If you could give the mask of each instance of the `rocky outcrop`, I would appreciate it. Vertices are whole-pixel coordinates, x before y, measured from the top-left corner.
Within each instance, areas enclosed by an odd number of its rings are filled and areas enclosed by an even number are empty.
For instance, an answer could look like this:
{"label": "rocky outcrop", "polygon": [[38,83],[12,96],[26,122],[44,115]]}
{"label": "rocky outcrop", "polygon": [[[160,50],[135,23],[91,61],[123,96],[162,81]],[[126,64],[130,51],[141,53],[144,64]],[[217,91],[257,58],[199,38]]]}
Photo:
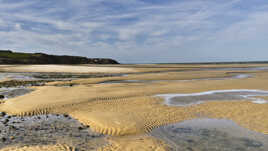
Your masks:
{"label": "rocky outcrop", "polygon": [[0,50],[0,64],[119,64],[116,60],[105,58],[89,58],[77,56],[65,56],[50,55],[42,53],[23,53],[13,52],[9,50]]}

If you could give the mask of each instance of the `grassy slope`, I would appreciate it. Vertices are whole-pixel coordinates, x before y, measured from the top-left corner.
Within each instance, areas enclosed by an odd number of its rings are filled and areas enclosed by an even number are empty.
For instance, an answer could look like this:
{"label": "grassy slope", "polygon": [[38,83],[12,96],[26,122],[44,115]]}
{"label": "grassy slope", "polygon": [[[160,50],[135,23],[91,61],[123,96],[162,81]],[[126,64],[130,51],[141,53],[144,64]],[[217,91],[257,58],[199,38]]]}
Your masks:
{"label": "grassy slope", "polygon": [[10,53],[11,52],[0,51],[0,57],[6,58],[19,59],[26,59],[32,57],[37,57],[41,56],[40,54],[36,54],[24,53],[16,53],[18,52],[14,53],[16,52]]}
{"label": "grassy slope", "polygon": [[106,58],[90,58],[79,56],[70,56],[62,55],[64,56],[56,55],[52,55],[40,53],[28,53],[14,52],[7,50],[0,50],[0,63],[3,64],[118,64],[118,62],[112,59]]}

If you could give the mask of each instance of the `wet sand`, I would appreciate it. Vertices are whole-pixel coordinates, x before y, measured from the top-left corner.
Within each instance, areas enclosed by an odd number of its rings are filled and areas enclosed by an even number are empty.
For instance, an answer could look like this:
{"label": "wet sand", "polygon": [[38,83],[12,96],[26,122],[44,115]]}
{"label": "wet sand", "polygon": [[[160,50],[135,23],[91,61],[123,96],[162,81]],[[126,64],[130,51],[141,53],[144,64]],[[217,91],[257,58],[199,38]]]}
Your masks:
{"label": "wet sand", "polygon": [[48,145],[63,144],[69,146],[78,150],[85,150],[83,151],[91,150],[95,150],[101,146],[105,144],[104,136],[96,133],[92,132],[89,127],[82,125],[77,121],[66,115],[45,115],[26,117],[19,117],[7,115],[0,113],[0,127],[1,131],[0,136],[0,148],[15,147],[20,148],[26,146],[37,146]]}
{"label": "wet sand", "polygon": [[186,81],[201,80],[218,80],[235,79],[245,79],[253,77],[252,75],[248,74],[236,74],[238,75],[234,75],[226,76],[221,78],[217,77],[205,78],[196,78],[196,79],[194,78],[190,80],[109,80],[97,83],[100,84],[108,84],[125,83],[138,83],[155,82],[163,82],[167,81],[165,82],[176,81],[174,82],[180,81],[178,82],[182,81]]}
{"label": "wet sand", "polygon": [[[120,74],[126,76],[84,78],[68,81],[51,82],[41,86],[27,87],[35,90],[29,93],[5,100],[0,106],[0,111],[7,112],[10,116],[4,116],[1,120],[3,130],[1,134],[5,138],[2,151],[11,150],[19,151],[26,150],[34,150],[38,151],[49,150],[57,151],[64,150],[134,151],[150,151],[157,150],[161,151],[172,150],[215,150],[225,148],[227,151],[257,149],[261,151],[267,149],[267,145],[263,141],[268,133],[268,111],[266,102],[256,102],[257,99],[266,100],[268,88],[264,83],[268,81],[266,69],[253,66],[254,70],[249,69],[240,65],[236,66],[237,70],[219,65],[221,69],[217,70],[217,66],[185,67],[178,65],[166,65],[160,68],[156,65],[149,65],[153,68],[140,65],[140,68],[130,67],[128,68],[140,74],[129,74],[126,66]],[[164,98],[154,96],[160,94],[180,94],[171,97],[177,102],[183,102],[186,106],[166,105]],[[205,119],[203,118],[227,119],[223,122],[219,121],[215,123],[209,121],[183,123],[188,120]],[[247,134],[239,128],[264,136],[255,138],[247,135],[233,135],[233,131]],[[179,142],[172,140],[174,138],[183,136]],[[196,95],[196,93],[206,93],[211,91],[215,93]],[[169,128],[158,131],[165,125]],[[170,72],[170,68],[181,71]],[[223,131],[222,125],[226,127],[226,131]],[[184,72],[179,68],[188,69]],[[257,92],[253,90],[260,90],[264,92]],[[233,88],[239,91],[232,92]],[[107,81],[120,81],[113,83]],[[200,100],[204,102],[195,104]],[[35,72],[38,70],[29,68]],[[201,123],[211,123],[206,125]],[[153,135],[149,135],[152,130]],[[202,126],[201,128],[193,125]]]}

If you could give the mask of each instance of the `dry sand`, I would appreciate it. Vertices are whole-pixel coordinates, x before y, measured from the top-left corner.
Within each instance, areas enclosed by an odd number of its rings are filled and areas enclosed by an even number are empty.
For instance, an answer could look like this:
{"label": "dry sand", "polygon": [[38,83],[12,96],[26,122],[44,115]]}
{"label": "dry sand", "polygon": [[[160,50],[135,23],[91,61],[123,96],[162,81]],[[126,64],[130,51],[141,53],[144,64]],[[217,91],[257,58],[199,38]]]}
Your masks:
{"label": "dry sand", "polygon": [[2,66],[0,67],[0,71],[11,72],[47,72],[68,73],[123,73],[132,72],[136,71],[134,69],[117,67],[91,67],[75,65],[20,65],[16,66]]}
{"label": "dry sand", "polygon": [[[156,97],[153,95],[169,93],[191,93],[215,90],[246,89],[255,89],[268,90],[268,85],[266,85],[268,78],[268,71],[254,72],[254,77],[245,79],[204,80],[182,81],[174,81],[174,79],[179,80],[187,78],[219,78],[226,77],[226,73],[231,71],[216,71],[212,72],[202,71],[194,71],[185,73],[169,73],[158,73],[154,78],[154,74],[142,75],[133,75],[125,77],[105,78],[95,78],[71,81],[80,85],[69,87],[62,87],[52,86],[59,83],[52,83],[51,86],[35,87],[36,91],[26,95],[11,99],[0,105],[0,111],[4,111],[10,114],[19,115],[31,115],[53,113],[65,113],[70,115],[86,125],[90,125],[93,130],[100,133],[115,136],[130,136],[128,137],[111,137],[110,141],[110,145],[100,148],[102,150],[168,150],[167,145],[158,140],[148,136],[144,137],[144,134],[156,127],[164,125],[201,117],[218,118],[224,118],[232,120],[245,128],[266,134],[268,134],[268,104],[255,104],[246,100],[242,102],[238,101],[225,101],[217,102],[217,100],[198,105],[187,107],[175,107],[164,105],[162,98]],[[106,84],[97,84],[102,81],[115,79],[119,80],[134,79],[173,80],[171,81],[158,81],[151,83],[128,83]],[[59,82],[65,84],[69,82]]]}

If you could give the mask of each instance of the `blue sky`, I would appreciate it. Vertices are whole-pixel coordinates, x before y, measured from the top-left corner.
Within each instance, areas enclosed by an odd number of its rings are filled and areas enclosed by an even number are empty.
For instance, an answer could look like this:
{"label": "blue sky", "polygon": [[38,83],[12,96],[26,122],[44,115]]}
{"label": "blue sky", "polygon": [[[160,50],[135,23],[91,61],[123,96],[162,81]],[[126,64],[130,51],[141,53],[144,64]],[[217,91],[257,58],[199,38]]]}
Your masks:
{"label": "blue sky", "polygon": [[0,0],[0,49],[8,49],[26,52],[43,52],[53,54],[58,54],[77,55],[91,57],[103,57],[113,58],[123,63],[142,63],[165,62],[197,62],[220,61],[245,61],[268,60],[268,0],[109,0],[4,0]]}

